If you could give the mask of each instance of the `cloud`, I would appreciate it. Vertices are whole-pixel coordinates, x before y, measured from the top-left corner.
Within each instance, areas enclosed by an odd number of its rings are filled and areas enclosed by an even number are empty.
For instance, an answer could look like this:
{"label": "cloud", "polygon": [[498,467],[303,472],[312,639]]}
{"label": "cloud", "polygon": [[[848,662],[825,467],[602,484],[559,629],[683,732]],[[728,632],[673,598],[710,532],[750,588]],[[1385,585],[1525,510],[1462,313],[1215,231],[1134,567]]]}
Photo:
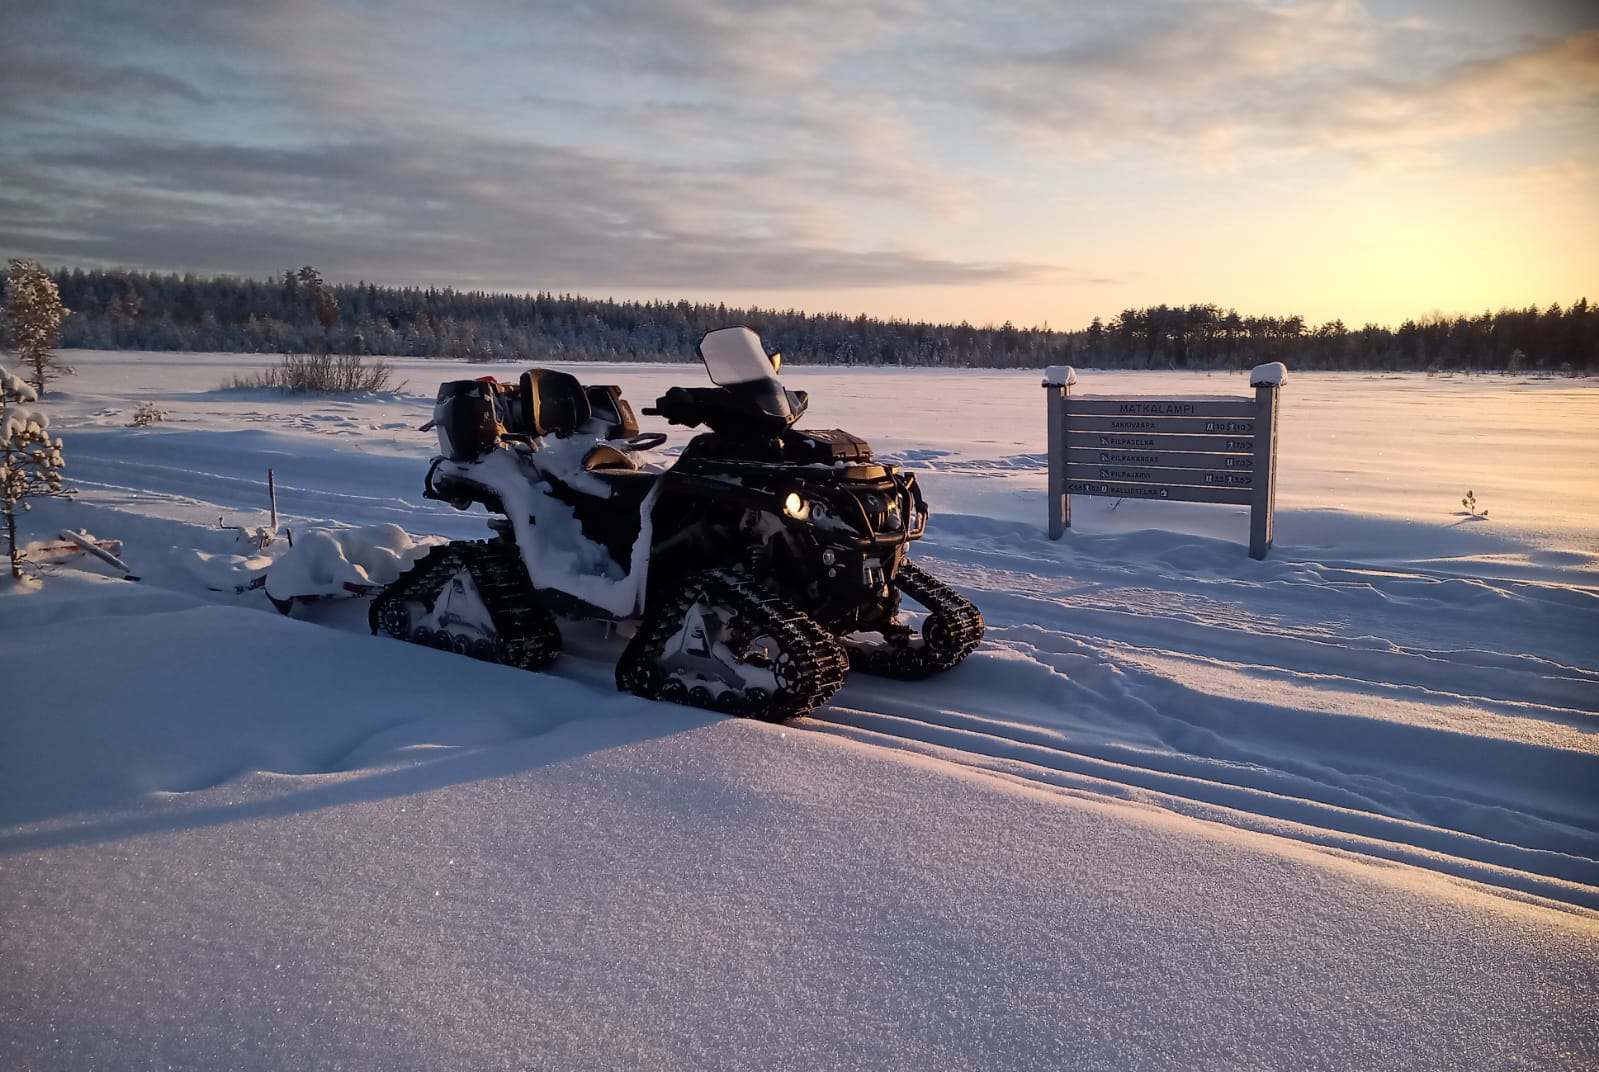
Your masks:
{"label": "cloud", "polygon": [[186,80],[147,64],[126,59],[121,49],[106,46],[95,12],[79,12],[86,16],[81,24],[67,13],[69,6],[16,0],[14,9],[9,3],[4,17],[6,32],[0,34],[0,116],[15,121],[31,119],[56,120],[92,109],[122,109],[130,103],[157,107],[174,103],[197,103],[203,94]]}
{"label": "cloud", "polygon": [[761,93],[812,85],[843,58],[871,51],[900,32],[906,19],[918,16],[924,5],[914,0],[659,0],[644,5],[629,0],[588,0],[561,6],[562,17],[547,21],[538,37],[563,55],[590,54],[629,71],[644,71],[676,81]]}
{"label": "cloud", "polygon": [[[48,258],[141,266],[176,265],[203,272],[274,272],[286,264],[317,263],[329,277],[404,282],[450,281],[458,285],[504,288],[804,289],[1036,281],[1061,277],[1059,270],[1031,263],[957,261],[908,250],[859,250],[814,244],[782,227],[782,205],[730,211],[740,195],[735,181],[552,147],[464,140],[448,145],[432,140],[414,143],[392,140],[286,149],[186,143],[113,142],[92,148],[38,154],[33,171],[9,169],[24,194],[49,189],[54,211],[42,218],[23,204],[0,202],[0,234],[26,236],[31,253]],[[720,226],[699,225],[714,215]]]}
{"label": "cloud", "polygon": [[1067,23],[1057,29],[1062,43],[1043,48],[1035,41],[1020,49],[974,55],[970,85],[975,103],[1039,146],[1093,151],[1130,141],[1176,148],[1230,140],[1229,133],[1249,125],[1251,110],[1264,106],[1285,86],[1302,80],[1305,69],[1343,71],[1368,63],[1373,47],[1373,28],[1358,5],[1340,2],[1280,8],[1250,1],[1206,5],[1161,5],[1151,14],[1106,25]]}
{"label": "cloud", "polygon": [[[516,285],[652,286],[667,289],[881,286],[1057,278],[1058,269],[1004,260],[960,261],[862,232],[861,214],[938,215],[959,202],[960,186],[924,172],[908,152],[911,130],[894,109],[833,86],[833,66],[887,41],[894,20],[917,6],[904,0],[726,4],[695,0],[527,5],[498,0],[446,7],[420,0],[335,6],[306,0],[246,3],[175,0],[150,12],[110,3],[19,1],[17,56],[46,51],[63,79],[29,86],[22,66],[0,66],[0,100],[29,99],[28,136],[0,146],[0,170],[12,195],[0,204],[0,242],[45,257],[214,271],[258,270],[314,260],[331,273],[376,277],[406,263],[410,278]],[[118,67],[98,61],[117,42]]]}
{"label": "cloud", "polygon": [[28,87],[25,92],[0,92],[0,115],[16,119],[44,116],[61,107],[97,107],[101,102],[131,99],[150,101],[177,100],[197,103],[204,99],[199,91],[182,80],[163,73],[129,65],[114,65],[76,60],[68,61],[33,54],[0,59],[7,67],[7,82]]}
{"label": "cloud", "polygon": [[982,53],[974,58],[968,101],[1036,150],[1107,154],[1138,145],[1168,153],[1197,166],[1236,166],[1248,153],[1334,150],[1368,162],[1422,156],[1467,138],[1528,124],[1592,120],[1599,87],[1599,31],[1578,32],[1562,38],[1463,54],[1460,38],[1419,19],[1381,22],[1354,0],[1285,4],[1234,0],[1221,4],[1162,6],[1148,17],[1102,27],[1062,26],[1063,43]]}
{"label": "cloud", "polygon": [[1352,152],[1370,153],[1446,144],[1468,138],[1508,130],[1527,122],[1585,122],[1591,130],[1599,116],[1599,31],[1588,31],[1512,54],[1458,63],[1428,78],[1407,83],[1377,82],[1353,88],[1343,97],[1310,114],[1323,141]]}

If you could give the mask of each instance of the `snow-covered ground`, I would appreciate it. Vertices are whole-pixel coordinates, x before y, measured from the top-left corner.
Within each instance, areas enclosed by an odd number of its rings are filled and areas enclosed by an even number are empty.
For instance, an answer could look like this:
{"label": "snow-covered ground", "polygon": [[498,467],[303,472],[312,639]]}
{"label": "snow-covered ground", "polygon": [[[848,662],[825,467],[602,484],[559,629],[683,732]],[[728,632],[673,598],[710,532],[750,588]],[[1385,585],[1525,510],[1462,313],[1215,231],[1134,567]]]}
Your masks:
{"label": "snow-covered ground", "polygon": [[[534,676],[368,635],[359,598],[274,613],[262,592],[230,590],[251,569],[233,529],[266,524],[266,469],[274,469],[282,520],[295,531],[397,524],[416,536],[480,537],[484,520],[420,498],[433,437],[417,433],[439,379],[513,370],[399,361],[400,393],[335,401],[214,389],[270,356],[67,353],[80,372],[44,398],[77,500],[42,503],[24,519],[26,541],[70,527],[121,540],[136,583],[95,562],[50,568],[42,583],[0,588],[0,1068],[619,1068],[1592,1069],[1599,1051],[1599,387],[1572,380],[1291,374],[1284,392],[1276,546],[1266,561],[1249,560],[1246,509],[1078,498],[1065,539],[1046,538],[1043,399],[1037,372],[785,369],[785,381],[812,394],[807,427],[847,427],[919,475],[935,513],[917,558],[977,602],[990,626],[982,648],[950,675],[913,685],[856,677],[813,716],[779,728],[618,695],[610,675],[620,642],[576,626],[554,671]],[[1247,394],[1243,376],[1080,372],[1079,393]],[[703,383],[698,366],[573,366],[586,382],[618,382],[637,408],[674,383]],[[167,411],[160,425],[128,426],[141,401]],[[1469,488],[1487,520],[1460,508]]]}

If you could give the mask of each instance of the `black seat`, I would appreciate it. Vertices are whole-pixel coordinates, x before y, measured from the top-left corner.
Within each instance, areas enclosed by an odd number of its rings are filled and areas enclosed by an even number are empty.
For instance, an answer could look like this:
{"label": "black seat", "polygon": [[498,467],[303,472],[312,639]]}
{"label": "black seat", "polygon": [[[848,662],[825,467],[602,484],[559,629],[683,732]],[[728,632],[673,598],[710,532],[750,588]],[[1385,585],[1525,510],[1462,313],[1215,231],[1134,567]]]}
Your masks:
{"label": "black seat", "polygon": [[627,439],[640,433],[637,419],[630,404],[622,396],[620,387],[615,385],[587,385],[584,389],[590,404],[593,420],[604,426],[596,430],[607,439]]}
{"label": "black seat", "polygon": [[531,369],[522,373],[519,384],[523,414],[528,426],[525,434],[540,436],[552,434],[562,438],[569,436],[592,415],[588,395],[576,377],[560,371],[545,369]]}

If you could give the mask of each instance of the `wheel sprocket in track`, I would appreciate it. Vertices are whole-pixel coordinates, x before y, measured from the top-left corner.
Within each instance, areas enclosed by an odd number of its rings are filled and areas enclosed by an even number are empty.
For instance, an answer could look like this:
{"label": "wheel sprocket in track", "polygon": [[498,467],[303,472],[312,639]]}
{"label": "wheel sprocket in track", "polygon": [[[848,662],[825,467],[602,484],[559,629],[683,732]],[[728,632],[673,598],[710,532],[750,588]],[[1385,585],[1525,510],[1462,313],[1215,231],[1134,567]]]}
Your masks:
{"label": "wheel sprocket in track", "polygon": [[[714,570],[692,576],[674,599],[646,617],[617,664],[617,688],[654,700],[667,700],[718,712],[776,722],[803,715],[824,703],[842,686],[848,670],[848,657],[836,639],[811,618],[734,571]],[[732,611],[734,644],[739,657],[759,638],[776,648],[772,690],[759,687],[739,688],[721,685],[681,668],[669,668],[663,664],[668,642],[679,633],[689,612],[703,599],[713,607]]]}
{"label": "wheel sprocket in track", "polygon": [[904,680],[917,680],[951,668],[966,658],[980,643],[985,631],[984,619],[976,607],[952,588],[909,560],[900,565],[895,582],[900,591],[928,610],[917,645],[910,631],[886,635],[882,644],[846,643],[852,669],[871,674]]}

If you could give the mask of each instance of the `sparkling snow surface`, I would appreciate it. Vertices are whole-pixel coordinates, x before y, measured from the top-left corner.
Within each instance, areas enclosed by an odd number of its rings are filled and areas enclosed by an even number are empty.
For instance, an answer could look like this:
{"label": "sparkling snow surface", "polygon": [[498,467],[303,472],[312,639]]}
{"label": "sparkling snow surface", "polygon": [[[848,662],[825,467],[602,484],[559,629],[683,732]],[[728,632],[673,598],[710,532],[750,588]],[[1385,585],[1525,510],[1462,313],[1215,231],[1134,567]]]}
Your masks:
{"label": "sparkling snow surface", "polygon": [[[289,619],[237,584],[287,549],[242,547],[238,532],[266,525],[266,468],[275,469],[281,527],[335,530],[343,561],[361,559],[364,530],[398,553],[414,538],[481,538],[484,516],[421,500],[433,387],[462,365],[400,361],[408,393],[345,401],[213,389],[272,357],[76,353],[44,402],[78,501],[44,502],[22,519],[24,543],[70,527],[121,540],[135,583],[90,560],[0,591],[0,1068],[1555,1069],[1599,1068],[1599,387],[1571,380],[1291,374],[1283,387],[1277,543],[1266,561],[1249,560],[1246,509],[1078,498],[1065,539],[1045,536],[1044,396],[1038,372],[784,370],[813,400],[803,427],[846,427],[919,475],[934,513],[916,558],[976,601],[990,624],[984,645],[955,672],[917,685],[855,677],[813,717],[773,728],[616,694],[617,639],[574,625],[553,672],[531,675],[367,635],[363,599],[303,603]],[[1249,395],[1248,376],[1079,372],[1078,391],[1104,395]],[[584,382],[617,382],[638,409],[669,385],[706,383],[699,367],[574,366]],[[155,427],[128,427],[143,400],[168,412]],[[644,429],[670,431],[662,462],[692,434],[645,417]]]}

